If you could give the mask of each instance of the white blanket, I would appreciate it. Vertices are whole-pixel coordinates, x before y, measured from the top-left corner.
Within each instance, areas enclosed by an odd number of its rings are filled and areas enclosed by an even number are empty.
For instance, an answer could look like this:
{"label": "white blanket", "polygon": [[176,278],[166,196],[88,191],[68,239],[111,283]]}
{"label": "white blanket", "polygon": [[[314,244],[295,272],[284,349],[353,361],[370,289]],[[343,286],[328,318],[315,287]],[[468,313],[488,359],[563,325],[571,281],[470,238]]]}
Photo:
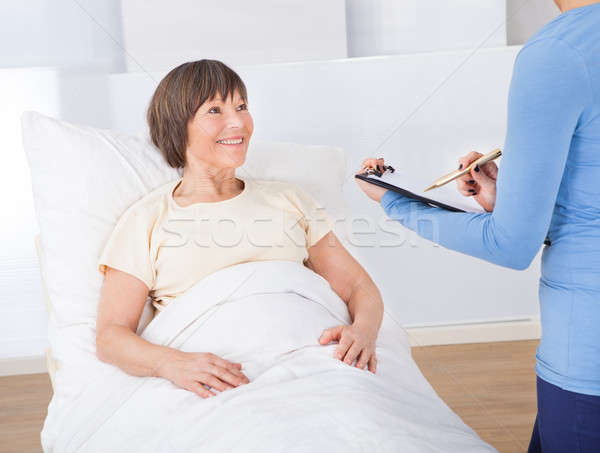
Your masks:
{"label": "white blanket", "polygon": [[141,336],[151,342],[191,352],[211,352],[228,360],[241,363],[250,383],[222,392],[212,389],[218,396],[205,399],[162,378],[131,376],[112,365],[98,362],[97,366],[77,372],[96,373],[97,379],[70,401],[52,403],[41,435],[45,453],[82,452],[289,452],[492,452],[497,451],[485,443],[444,404],[424,378],[412,359],[405,331],[385,312],[376,347],[378,364],[376,373],[350,366],[332,357],[338,342],[321,346],[317,340],[325,328],[352,323],[347,307],[322,277],[302,265],[286,261],[263,261],[240,264],[218,271],[203,279],[174,301],[146,327]]}

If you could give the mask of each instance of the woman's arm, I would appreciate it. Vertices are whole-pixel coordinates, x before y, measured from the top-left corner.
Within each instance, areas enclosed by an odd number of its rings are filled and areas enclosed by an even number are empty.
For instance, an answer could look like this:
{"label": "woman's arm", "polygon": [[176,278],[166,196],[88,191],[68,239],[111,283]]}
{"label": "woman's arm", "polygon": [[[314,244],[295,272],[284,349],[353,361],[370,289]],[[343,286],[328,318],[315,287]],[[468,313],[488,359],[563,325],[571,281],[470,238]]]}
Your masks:
{"label": "woman's arm", "polygon": [[381,325],[383,314],[383,302],[379,291],[367,272],[342,245],[331,230],[313,246],[309,248],[309,257],[305,263],[308,267],[326,279],[332,288],[348,306],[348,310],[355,325],[363,325],[377,332]]}
{"label": "woman's arm", "polygon": [[98,311],[96,344],[98,359],[115,365],[130,375],[161,377],[169,380],[179,387],[193,392],[204,398],[216,395],[204,386],[209,386],[221,392],[249,382],[247,376],[241,371],[242,365],[231,362],[209,352],[187,352],[149,342],[136,334],[137,327],[149,290],[148,286],[136,277],[125,272],[107,267]]}
{"label": "woman's arm", "polygon": [[160,376],[161,366],[169,356],[177,353],[174,349],[154,344],[142,338],[135,333],[149,290],[147,286],[141,280],[126,273],[109,267],[106,271],[98,311],[96,334],[97,355],[100,360],[113,364],[129,374],[137,376]]}
{"label": "woman's arm", "polygon": [[564,171],[571,140],[584,107],[591,101],[591,87],[585,64],[579,54],[563,41],[552,39],[543,39],[525,46],[517,57],[509,94],[507,134],[501,167],[498,175],[496,204],[492,213],[456,213],[429,206],[402,196],[392,191],[387,191],[379,202],[389,217],[397,220],[423,237],[446,247],[499,265],[517,269],[526,269],[537,253],[547,234],[557,195]]}
{"label": "woman's arm", "polygon": [[346,325],[339,325],[326,329],[318,340],[321,345],[325,345],[334,340],[340,341],[333,356],[351,366],[356,359],[356,367],[363,369],[366,365],[373,374],[376,370],[376,341],[383,317],[383,303],[379,291],[368,274],[362,267],[348,252],[338,240],[331,230],[308,250],[309,257],[305,265],[327,280],[332,288],[347,305],[353,322],[350,326]]}

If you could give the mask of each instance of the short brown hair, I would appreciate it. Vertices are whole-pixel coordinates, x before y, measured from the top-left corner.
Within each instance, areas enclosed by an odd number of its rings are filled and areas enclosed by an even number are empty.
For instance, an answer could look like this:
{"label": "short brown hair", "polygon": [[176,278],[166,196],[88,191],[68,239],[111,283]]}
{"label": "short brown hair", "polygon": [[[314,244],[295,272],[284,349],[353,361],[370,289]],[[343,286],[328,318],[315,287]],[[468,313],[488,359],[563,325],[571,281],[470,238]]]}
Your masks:
{"label": "short brown hair", "polygon": [[218,92],[225,100],[237,90],[243,100],[247,103],[247,94],[245,85],[237,73],[220,61],[204,59],[185,63],[173,69],[161,80],[152,97],[147,112],[147,119],[151,140],[160,151],[169,165],[174,168],[185,167],[186,159],[185,153],[188,141],[187,132],[187,124],[193,117],[198,109],[205,101],[214,99]]}

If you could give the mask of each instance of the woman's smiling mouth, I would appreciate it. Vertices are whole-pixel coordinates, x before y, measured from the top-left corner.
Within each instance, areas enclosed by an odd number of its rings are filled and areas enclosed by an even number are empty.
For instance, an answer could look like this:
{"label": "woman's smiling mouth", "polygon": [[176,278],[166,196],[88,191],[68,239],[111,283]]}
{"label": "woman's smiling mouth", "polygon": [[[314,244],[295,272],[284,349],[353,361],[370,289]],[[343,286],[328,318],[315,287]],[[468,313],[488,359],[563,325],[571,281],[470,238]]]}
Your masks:
{"label": "woman's smiling mouth", "polygon": [[219,144],[228,145],[238,145],[243,143],[243,137],[232,137],[227,139],[217,140],[218,145]]}

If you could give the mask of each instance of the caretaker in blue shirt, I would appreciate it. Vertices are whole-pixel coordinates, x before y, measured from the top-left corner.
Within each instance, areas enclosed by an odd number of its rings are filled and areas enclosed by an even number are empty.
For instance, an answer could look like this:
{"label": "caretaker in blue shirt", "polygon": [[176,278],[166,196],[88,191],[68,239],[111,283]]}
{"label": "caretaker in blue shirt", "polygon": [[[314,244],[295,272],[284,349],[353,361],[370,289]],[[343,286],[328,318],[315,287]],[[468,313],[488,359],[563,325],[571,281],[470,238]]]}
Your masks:
{"label": "caretaker in blue shirt", "polygon": [[[562,14],[540,29],[521,49],[515,63],[509,93],[507,131],[500,172],[494,163],[483,164],[457,183],[462,194],[473,196],[489,213],[457,213],[430,206],[357,179],[360,186],[369,196],[380,203],[387,215],[424,237],[446,247],[499,265],[521,270],[529,266],[547,237],[552,244],[544,246],[539,291],[542,333],[536,356],[538,411],[529,452],[600,452],[600,1],[556,1]],[[383,159],[370,158],[363,161],[363,168],[383,165]],[[466,166],[482,154],[472,153],[458,161]]]}

